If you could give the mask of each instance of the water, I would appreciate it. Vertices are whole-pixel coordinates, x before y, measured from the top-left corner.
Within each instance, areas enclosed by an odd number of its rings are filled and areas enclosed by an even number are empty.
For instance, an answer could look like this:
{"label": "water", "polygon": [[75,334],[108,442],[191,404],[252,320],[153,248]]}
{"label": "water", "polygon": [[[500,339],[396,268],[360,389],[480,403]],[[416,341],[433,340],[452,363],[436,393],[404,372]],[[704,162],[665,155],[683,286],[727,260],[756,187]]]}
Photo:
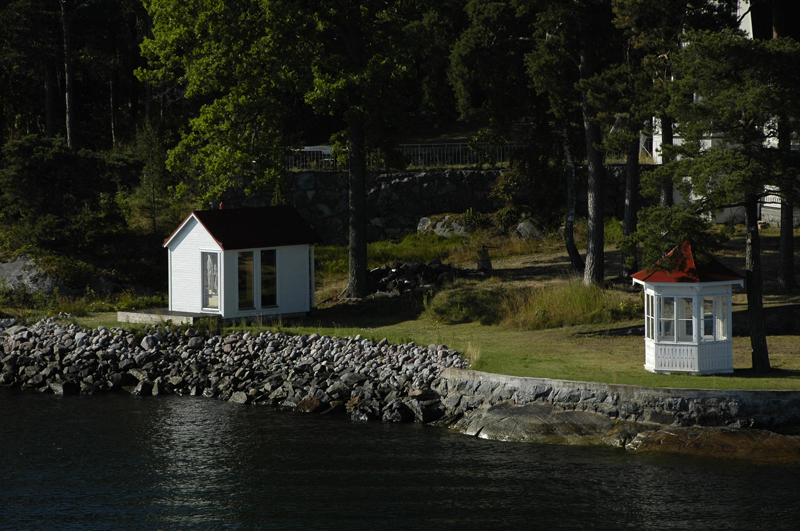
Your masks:
{"label": "water", "polygon": [[643,457],[615,449],[507,443],[480,440],[433,427],[411,424],[353,423],[343,417],[307,416],[198,398],[103,395],[65,398],[0,389],[0,529],[124,530],[317,529],[800,529],[800,470],[679,457]]}

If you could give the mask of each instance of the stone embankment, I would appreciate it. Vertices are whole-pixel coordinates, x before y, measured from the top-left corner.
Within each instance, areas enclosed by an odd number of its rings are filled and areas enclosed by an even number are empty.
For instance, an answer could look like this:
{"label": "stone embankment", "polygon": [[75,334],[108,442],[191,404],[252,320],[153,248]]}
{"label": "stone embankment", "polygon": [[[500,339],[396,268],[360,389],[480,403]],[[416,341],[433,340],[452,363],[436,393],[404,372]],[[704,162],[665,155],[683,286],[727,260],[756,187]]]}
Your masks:
{"label": "stone embankment", "polygon": [[142,338],[121,328],[86,330],[74,324],[64,324],[50,317],[30,327],[12,326],[3,330],[0,343],[1,385],[66,395],[128,389],[135,395],[182,394],[214,398],[239,403],[271,405],[307,412],[347,411],[354,420],[414,421],[431,422],[444,414],[441,403],[430,388],[444,368],[465,366],[459,354],[443,345],[422,347],[413,344],[391,345],[385,339],[377,343],[359,337],[341,339],[317,334],[297,336],[266,332],[257,335],[237,332],[227,336],[206,337],[193,329],[185,330],[154,329]]}
{"label": "stone embankment", "polygon": [[800,434],[800,391],[756,391],[654,388],[586,382],[516,377],[447,368],[432,388],[440,395],[446,414],[438,423],[466,434],[494,440],[540,442],[566,444],[598,444],[624,448],[628,451],[674,453],[732,458],[772,464],[800,464],[800,439],[793,435]]}

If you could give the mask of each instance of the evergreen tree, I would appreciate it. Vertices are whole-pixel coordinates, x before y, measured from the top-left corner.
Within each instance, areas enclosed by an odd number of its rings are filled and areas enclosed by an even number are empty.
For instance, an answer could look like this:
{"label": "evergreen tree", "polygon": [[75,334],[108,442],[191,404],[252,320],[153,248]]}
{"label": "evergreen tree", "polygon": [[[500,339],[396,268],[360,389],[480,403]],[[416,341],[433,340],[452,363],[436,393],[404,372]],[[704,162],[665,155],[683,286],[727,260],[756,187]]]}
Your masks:
{"label": "evergreen tree", "polygon": [[[788,74],[800,60],[800,45],[791,40],[777,39],[767,42],[750,40],[741,32],[729,30],[721,32],[693,32],[688,34],[687,45],[676,58],[676,70],[682,74],[670,87],[674,91],[669,112],[677,118],[677,128],[684,143],[674,148],[675,159],[652,173],[652,179],[671,178],[688,204],[679,207],[690,216],[710,216],[724,208],[739,207],[744,209],[746,236],[746,282],[751,339],[753,368],[760,373],[770,369],[762,309],[762,284],[758,219],[758,200],[766,194],[765,185],[779,185],[783,179],[794,179],[800,168],[793,156],[778,149],[775,142],[778,132],[776,117],[782,114],[797,116],[798,100],[795,81]],[[642,229],[660,237],[659,251],[663,252],[678,243],[686,234],[664,232],[665,226],[643,223]]]}

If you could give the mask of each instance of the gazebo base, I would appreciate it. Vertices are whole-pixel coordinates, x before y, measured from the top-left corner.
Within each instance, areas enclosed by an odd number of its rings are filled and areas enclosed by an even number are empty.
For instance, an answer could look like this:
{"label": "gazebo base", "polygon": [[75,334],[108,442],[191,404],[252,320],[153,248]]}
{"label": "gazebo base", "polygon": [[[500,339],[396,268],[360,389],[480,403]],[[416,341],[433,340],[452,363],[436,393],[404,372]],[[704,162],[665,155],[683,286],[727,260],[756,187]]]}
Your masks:
{"label": "gazebo base", "polygon": [[733,368],[700,371],[690,370],[681,370],[669,369],[671,370],[656,369],[653,367],[648,367],[645,363],[644,369],[655,374],[662,374],[669,375],[674,373],[677,374],[686,374],[696,376],[702,376],[720,374],[731,374],[734,372]]}
{"label": "gazebo base", "polygon": [[671,373],[700,375],[723,374],[729,374],[733,372],[733,365],[732,346],[730,341],[718,342],[708,342],[698,345],[692,344],[658,343],[646,340],[646,352],[644,368],[650,372],[661,374],[673,374]]}

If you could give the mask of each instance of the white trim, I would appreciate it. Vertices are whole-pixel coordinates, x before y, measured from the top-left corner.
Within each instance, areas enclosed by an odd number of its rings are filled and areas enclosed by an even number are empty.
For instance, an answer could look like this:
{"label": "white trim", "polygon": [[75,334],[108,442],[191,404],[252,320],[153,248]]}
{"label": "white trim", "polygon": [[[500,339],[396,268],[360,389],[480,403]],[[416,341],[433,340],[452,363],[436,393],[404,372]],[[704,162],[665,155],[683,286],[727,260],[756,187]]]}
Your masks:
{"label": "white trim", "polygon": [[313,244],[309,246],[309,264],[310,294],[310,303],[309,308],[316,308],[315,293],[315,247]]}
{"label": "white trim", "polygon": [[172,255],[173,251],[170,249],[168,249],[168,307],[170,311],[173,311],[173,301],[174,299],[173,294],[173,272]]}
{"label": "white trim", "polygon": [[643,281],[632,277],[633,284],[638,284],[643,286],[666,287],[690,287],[696,289],[719,286],[734,285],[738,284],[740,287],[744,287],[744,279],[736,280],[705,282],[659,282]]}
{"label": "white trim", "polygon": [[183,229],[190,220],[190,219],[194,218],[201,227],[207,232],[208,232],[199,220],[192,211],[187,217],[181,224],[168,238],[163,244],[162,247],[168,247],[172,241]]}

